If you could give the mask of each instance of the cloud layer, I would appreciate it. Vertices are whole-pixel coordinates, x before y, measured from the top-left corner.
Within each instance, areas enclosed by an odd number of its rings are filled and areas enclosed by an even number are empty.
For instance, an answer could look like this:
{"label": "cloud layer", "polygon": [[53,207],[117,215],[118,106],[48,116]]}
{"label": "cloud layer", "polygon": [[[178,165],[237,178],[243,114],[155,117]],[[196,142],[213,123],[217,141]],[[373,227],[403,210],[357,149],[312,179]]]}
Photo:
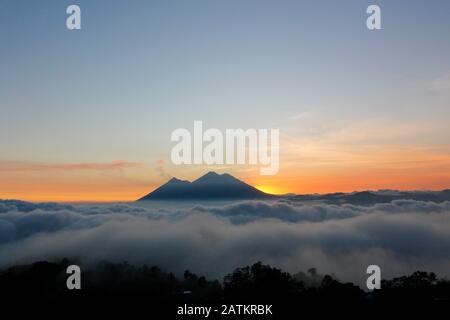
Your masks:
{"label": "cloud layer", "polygon": [[55,259],[63,257],[79,258],[88,263],[104,259],[117,262],[126,260],[132,263],[156,264],[169,271],[180,273],[187,269],[213,277],[220,277],[236,268],[259,260],[295,272],[316,266],[321,272],[333,273],[341,279],[364,283],[366,266],[372,264],[381,265],[384,278],[400,275],[419,269],[436,272],[441,276],[450,276],[450,202],[436,203],[411,200],[400,200],[369,206],[318,204],[305,204],[300,202],[282,201],[266,202],[252,201],[215,205],[199,205],[187,204],[176,206],[142,204],[74,205],[51,203],[37,204],[10,200],[0,202],[0,267],[43,259]]}

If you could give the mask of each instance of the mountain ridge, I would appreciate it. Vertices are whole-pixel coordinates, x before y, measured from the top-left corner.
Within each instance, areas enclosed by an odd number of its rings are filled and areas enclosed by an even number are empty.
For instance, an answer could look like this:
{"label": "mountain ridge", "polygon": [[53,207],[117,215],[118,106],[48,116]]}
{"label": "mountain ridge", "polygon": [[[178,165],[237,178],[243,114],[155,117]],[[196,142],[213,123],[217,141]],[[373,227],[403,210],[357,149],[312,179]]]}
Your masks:
{"label": "mountain ridge", "polygon": [[337,192],[325,194],[291,194],[277,195],[265,193],[227,173],[220,174],[211,171],[190,182],[174,177],[153,191],[137,200],[236,200],[253,200],[276,199],[290,201],[297,201],[314,203],[341,204],[348,204],[368,206],[378,203],[388,203],[397,200],[410,200],[440,203],[450,200],[450,189],[445,189],[440,191],[414,190],[407,191],[383,189],[385,190],[373,190],[355,191],[347,193],[343,192]]}
{"label": "mountain ridge", "polygon": [[138,200],[138,201],[147,200],[167,200],[200,199],[208,200],[227,199],[261,199],[270,198],[276,196],[264,192],[238,179],[227,173],[221,174],[211,171],[191,182],[173,177],[167,182]]}

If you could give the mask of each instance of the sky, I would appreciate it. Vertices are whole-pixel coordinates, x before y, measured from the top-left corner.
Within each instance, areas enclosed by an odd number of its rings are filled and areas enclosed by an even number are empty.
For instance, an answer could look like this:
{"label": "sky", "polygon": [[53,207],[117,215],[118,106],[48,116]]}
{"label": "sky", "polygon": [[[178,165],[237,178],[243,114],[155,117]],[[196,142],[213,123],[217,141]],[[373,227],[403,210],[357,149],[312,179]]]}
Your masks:
{"label": "sky", "polygon": [[[439,190],[450,187],[450,28],[450,2],[446,1],[205,1],[20,1],[1,0],[0,8],[0,197],[36,201],[129,201],[139,198],[172,177],[192,180],[208,171],[227,172],[267,192],[319,193],[375,189]],[[171,132],[179,127],[192,130],[194,120],[202,120],[206,128],[278,128],[280,132],[280,170],[275,176],[260,176],[258,166],[175,165],[171,163]],[[366,28],[366,8],[371,3],[381,7],[382,30],[370,31]],[[69,31],[66,27],[66,7],[71,4],[80,5],[82,30]]]}

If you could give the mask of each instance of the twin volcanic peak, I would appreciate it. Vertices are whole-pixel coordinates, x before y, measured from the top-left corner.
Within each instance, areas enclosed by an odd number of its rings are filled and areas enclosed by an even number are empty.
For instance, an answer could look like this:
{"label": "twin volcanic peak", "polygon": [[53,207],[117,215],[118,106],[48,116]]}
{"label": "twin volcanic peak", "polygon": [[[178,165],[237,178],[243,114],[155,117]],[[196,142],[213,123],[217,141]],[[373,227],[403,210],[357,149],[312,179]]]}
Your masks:
{"label": "twin volcanic peak", "polygon": [[265,193],[228,174],[218,174],[214,172],[209,172],[192,182],[175,178],[170,179],[168,182],[140,199],[138,200],[176,200],[203,199],[207,200],[224,199],[260,199],[274,197],[272,195]]}

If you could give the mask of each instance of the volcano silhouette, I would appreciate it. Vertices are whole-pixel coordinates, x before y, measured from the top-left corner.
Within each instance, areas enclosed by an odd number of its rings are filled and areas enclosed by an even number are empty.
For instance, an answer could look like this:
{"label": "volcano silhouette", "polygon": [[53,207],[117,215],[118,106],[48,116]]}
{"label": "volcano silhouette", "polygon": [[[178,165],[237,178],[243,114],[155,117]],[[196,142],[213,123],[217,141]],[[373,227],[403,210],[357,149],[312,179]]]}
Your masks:
{"label": "volcano silhouette", "polygon": [[209,172],[192,182],[173,178],[166,183],[150,193],[138,200],[177,200],[200,199],[209,200],[232,199],[257,199],[274,197],[274,195],[265,193],[246,183],[237,179],[229,174],[218,174],[214,172]]}

